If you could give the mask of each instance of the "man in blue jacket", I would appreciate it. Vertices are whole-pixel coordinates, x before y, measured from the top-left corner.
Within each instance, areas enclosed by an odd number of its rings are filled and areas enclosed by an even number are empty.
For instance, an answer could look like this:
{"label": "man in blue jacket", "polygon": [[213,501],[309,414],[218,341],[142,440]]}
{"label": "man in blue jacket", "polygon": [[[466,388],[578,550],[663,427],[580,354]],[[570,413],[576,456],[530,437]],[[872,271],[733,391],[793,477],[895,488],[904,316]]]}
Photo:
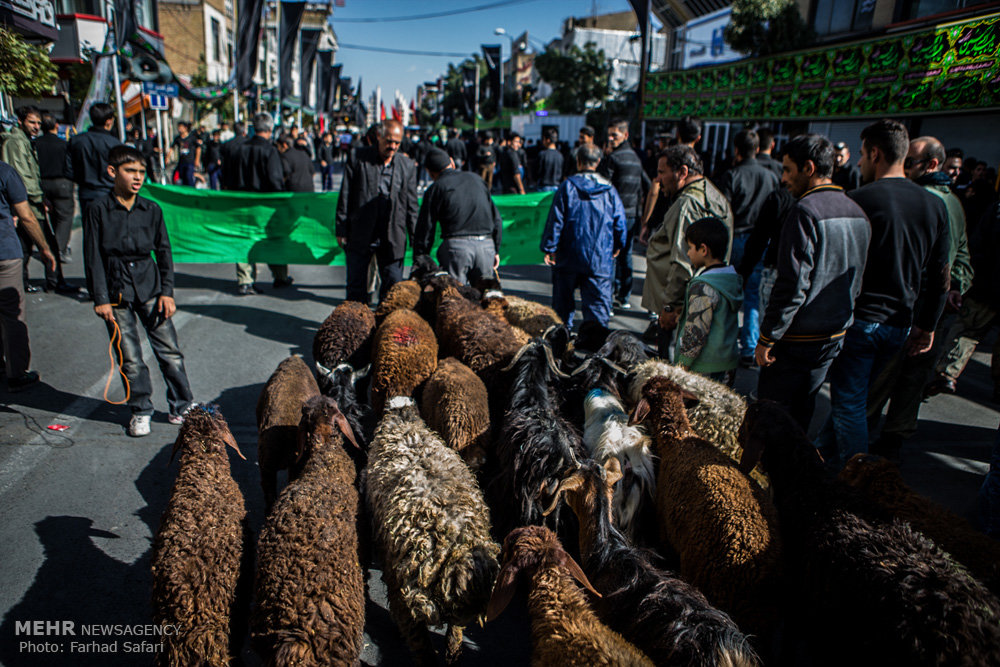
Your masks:
{"label": "man in blue jacket", "polygon": [[574,291],[579,287],[584,322],[594,321],[607,328],[612,312],[612,285],[614,274],[615,258],[624,247],[626,239],[625,213],[621,199],[609,180],[595,172],[602,158],[600,149],[591,144],[582,146],[577,153],[577,173],[563,182],[555,194],[540,246],[545,256],[545,263],[553,268],[553,308],[568,326],[572,328],[575,305]]}

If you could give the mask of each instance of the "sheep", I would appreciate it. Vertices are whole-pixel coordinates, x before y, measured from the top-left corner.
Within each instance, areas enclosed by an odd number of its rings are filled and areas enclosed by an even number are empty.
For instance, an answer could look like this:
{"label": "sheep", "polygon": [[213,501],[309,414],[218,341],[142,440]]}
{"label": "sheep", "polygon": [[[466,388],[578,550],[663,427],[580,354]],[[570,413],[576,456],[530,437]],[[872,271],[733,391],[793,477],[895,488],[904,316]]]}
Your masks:
{"label": "sheep", "polygon": [[426,626],[448,623],[446,658],[450,664],[460,655],[463,628],[483,614],[498,570],[499,546],[492,540],[489,510],[474,477],[457,452],[447,447],[421,420],[413,398],[396,395],[389,401],[371,444],[367,474],[367,497],[375,533],[375,543],[384,563],[383,578],[387,586],[390,613],[399,627],[417,664],[437,664]]}
{"label": "sheep", "polygon": [[511,326],[505,321],[466,299],[452,286],[447,286],[439,291],[436,330],[440,340],[443,353],[448,356],[453,356],[471,368],[488,386],[492,386],[498,370],[511,360],[521,347]]}
{"label": "sheep", "polygon": [[612,457],[602,466],[594,461],[586,461],[560,483],[552,505],[563,495],[580,522],[579,543],[585,569],[601,597],[594,603],[599,615],[614,629],[633,642],[659,664],[747,667],[757,664],[757,659],[746,638],[727,614],[712,607],[699,591],[673,574],[654,567],[645,553],[635,548],[615,526],[612,516],[612,496],[615,483],[623,477],[618,460]]}
{"label": "sheep", "polygon": [[447,446],[460,453],[473,472],[479,472],[485,463],[491,435],[488,396],[485,385],[469,368],[456,359],[450,357],[440,361],[437,368],[428,380],[422,394],[421,413],[428,426],[441,436]]}
{"label": "sheep", "polygon": [[[746,400],[730,388],[699,374],[676,367],[659,360],[652,360],[635,366],[630,373],[629,398],[633,406],[640,399],[641,389],[650,378],[660,376],[665,377],[696,396],[699,402],[689,411],[688,416],[693,429],[700,436],[711,442],[734,461],[740,461],[741,452],[737,440],[738,431],[747,407]],[[756,482],[767,490],[769,483],[765,474],[758,469],[750,474]]]}
{"label": "sheep", "polygon": [[420,299],[422,289],[420,283],[411,276],[410,280],[401,281],[393,285],[379,304],[374,314],[374,320],[376,324],[381,324],[390,312],[399,309],[415,309]]}
{"label": "sheep", "polygon": [[438,342],[429,324],[412,310],[400,309],[389,314],[376,331],[373,348],[373,361],[372,396],[374,409],[380,413],[387,398],[398,395],[411,396],[415,389],[428,379],[437,367],[438,353]]}
{"label": "sheep", "polygon": [[832,476],[799,425],[780,405],[762,400],[749,407],[740,432],[745,470],[760,460],[772,479],[791,571],[790,589],[796,607],[792,620],[800,616],[803,632],[812,632],[819,648],[815,654],[826,664],[986,665],[1000,665],[1000,602],[948,555],[901,520],[882,521],[863,517],[848,508],[855,491]]}
{"label": "sheep", "polygon": [[176,634],[162,636],[158,658],[161,665],[229,665],[239,654],[246,623],[245,610],[249,605],[248,575],[252,575],[252,549],[243,496],[232,477],[225,447],[230,446],[243,458],[238,446],[216,405],[196,406],[187,414],[174,445],[171,458],[180,452],[180,467],[153,543],[152,568],[152,607],[156,625],[176,627]]}
{"label": "sheep", "polygon": [[[575,469],[586,455],[578,432],[559,412],[551,385],[554,375],[560,374],[548,345],[538,338],[522,348],[504,371],[508,373],[509,385],[507,409],[503,417],[501,430],[496,446],[499,471],[493,485],[497,495],[497,506],[507,508],[512,515],[503,518],[506,528],[543,523],[544,495],[553,493],[566,472]],[[562,522],[558,509],[547,522],[556,530]]]}
{"label": "sheep", "polygon": [[251,620],[252,639],[256,649],[268,665],[307,665],[356,664],[362,650],[365,606],[364,580],[358,554],[357,514],[360,500],[355,486],[356,468],[344,448],[356,446],[351,428],[335,402],[327,396],[316,396],[302,407],[299,435],[300,454],[306,458],[300,477],[283,490],[261,533],[258,548],[258,564],[255,588],[257,601]]}
{"label": "sheep", "polygon": [[629,370],[640,364],[649,360],[649,355],[646,347],[636,335],[630,332],[622,330],[616,330],[610,332],[604,345],[598,350],[597,355],[608,359],[620,367]]}
{"label": "sheep", "polygon": [[376,320],[368,306],[358,302],[344,301],[336,307],[320,326],[313,339],[313,358],[315,363],[331,369],[342,363],[347,363],[356,369],[362,368],[369,363],[372,351],[372,339],[376,326]]}
{"label": "sheep", "polygon": [[868,502],[880,507],[889,514],[909,523],[962,564],[995,594],[1000,594],[1000,543],[977,530],[965,519],[916,493],[905,484],[897,468],[885,458],[867,454],[856,454],[839,474],[840,479],[859,490]]}
{"label": "sheep", "polygon": [[[507,320],[505,311],[508,304],[508,300],[500,290],[487,290],[483,292],[483,296],[481,303],[483,310],[510,324],[509,320]],[[532,337],[528,332],[512,324],[511,327],[518,346],[522,346],[530,341]]]}
{"label": "sheep", "polygon": [[599,596],[579,566],[563,548],[555,534],[545,527],[529,526],[516,529],[507,536],[503,548],[503,564],[488,609],[488,617],[491,621],[506,608],[515,594],[519,580],[525,578],[529,580],[528,608],[531,619],[533,646],[533,665],[577,665],[584,667],[596,665],[651,666],[655,664],[637,648],[598,620],[577,583]]}
{"label": "sheep", "polygon": [[513,326],[523,329],[532,337],[540,336],[552,326],[562,325],[563,321],[551,307],[536,302],[511,295],[506,295],[507,304],[504,310],[505,319]]}
{"label": "sheep", "polygon": [[302,406],[310,399],[321,393],[313,373],[300,356],[294,355],[283,360],[272,374],[260,395],[256,407],[256,416],[258,432],[258,462],[266,510],[270,510],[277,495],[277,471],[288,469],[290,479],[294,479],[298,471],[295,465],[295,447]]}
{"label": "sheep", "polygon": [[680,555],[680,575],[704,593],[708,600],[729,613],[740,626],[758,634],[770,631],[776,619],[776,592],[779,581],[781,543],[775,508],[762,489],[741,473],[733,461],[692,430],[684,405],[684,400],[697,400],[694,396],[666,378],[653,376],[643,387],[631,421],[636,423],[647,419],[659,459],[656,502],[662,536]]}
{"label": "sheep", "polygon": [[650,438],[636,427],[628,425],[628,417],[621,403],[615,395],[604,388],[596,387],[588,392],[584,400],[585,422],[583,441],[590,455],[596,462],[603,463],[613,460],[619,463],[624,472],[622,481],[615,490],[612,505],[615,523],[634,543],[638,536],[640,511],[654,501],[655,475]]}

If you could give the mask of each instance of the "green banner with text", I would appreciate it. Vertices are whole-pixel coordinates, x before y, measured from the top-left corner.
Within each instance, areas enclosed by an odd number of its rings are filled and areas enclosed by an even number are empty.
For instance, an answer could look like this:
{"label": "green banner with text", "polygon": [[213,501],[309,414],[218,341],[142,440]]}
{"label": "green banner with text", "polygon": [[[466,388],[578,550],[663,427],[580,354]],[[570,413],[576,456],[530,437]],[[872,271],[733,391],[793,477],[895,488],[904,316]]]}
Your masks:
{"label": "green banner with text", "polygon": [[[275,264],[303,264],[344,265],[344,255],[334,236],[334,220],[339,193],[282,193],[266,194],[214,191],[181,186],[164,186],[147,183],[141,194],[161,206],[171,243],[175,262],[206,263],[257,262]],[[508,265],[540,264],[544,259],[539,246],[553,196],[551,192],[522,195],[500,195],[492,197],[503,219],[503,234],[500,252],[502,263]],[[411,260],[409,250],[406,263]]]}

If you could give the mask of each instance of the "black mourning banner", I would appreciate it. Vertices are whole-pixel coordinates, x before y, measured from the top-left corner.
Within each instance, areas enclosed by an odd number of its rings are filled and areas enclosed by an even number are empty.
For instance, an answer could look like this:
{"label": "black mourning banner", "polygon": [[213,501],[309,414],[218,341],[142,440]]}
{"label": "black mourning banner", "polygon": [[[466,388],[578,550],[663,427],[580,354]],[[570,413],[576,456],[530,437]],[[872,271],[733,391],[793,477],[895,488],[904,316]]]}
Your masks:
{"label": "black mourning banner", "polygon": [[[320,35],[320,29],[310,29],[301,31],[300,76],[299,92],[302,106],[306,107],[309,103],[310,95],[314,79],[313,74],[313,66],[316,59],[317,51]],[[317,96],[317,109],[322,101]]]}
{"label": "black mourning banner", "polygon": [[306,4],[305,2],[287,2],[281,1],[281,9],[279,39],[279,61],[280,83],[279,99],[283,100],[293,92],[291,75],[295,52],[295,47]]}
{"label": "black mourning banner", "polygon": [[463,78],[462,95],[466,113],[466,117],[471,120],[475,112],[475,96],[477,81],[477,68],[473,65],[463,65],[462,72]]}
{"label": "black mourning banner", "polygon": [[489,89],[493,100],[497,102],[498,109],[502,103],[501,86],[501,45],[481,45],[484,58],[488,69],[489,83]]}
{"label": "black mourning banner", "polygon": [[264,0],[239,0],[238,17],[236,61],[237,79],[238,90],[242,92],[253,87],[253,79],[257,66],[259,41]]}
{"label": "black mourning banner", "polygon": [[129,40],[138,29],[138,23],[136,18],[135,3],[129,0],[115,0],[114,7],[114,19],[115,41],[116,47],[120,48],[125,42]]}

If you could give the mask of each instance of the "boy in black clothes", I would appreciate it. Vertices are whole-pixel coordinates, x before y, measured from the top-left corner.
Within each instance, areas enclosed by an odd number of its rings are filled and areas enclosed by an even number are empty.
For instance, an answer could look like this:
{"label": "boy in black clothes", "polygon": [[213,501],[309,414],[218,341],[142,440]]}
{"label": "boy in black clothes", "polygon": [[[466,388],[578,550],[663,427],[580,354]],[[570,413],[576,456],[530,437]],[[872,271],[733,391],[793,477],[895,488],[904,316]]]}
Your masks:
{"label": "boy in black clothes", "polygon": [[110,336],[114,337],[116,324],[121,331],[122,365],[131,393],[128,404],[132,412],[127,434],[134,437],[149,435],[152,410],[150,373],[142,360],[138,323],[144,328],[166,382],[170,424],[181,424],[192,403],[192,395],[171,318],[177,309],[172,295],[174,282],[171,247],[159,205],[137,195],[144,182],[146,168],[142,154],[131,146],[119,145],[109,151],[107,171],[114,181],[113,191],[108,197],[94,201],[84,214],[83,227],[86,277],[88,288],[93,296],[95,313],[106,321]]}

